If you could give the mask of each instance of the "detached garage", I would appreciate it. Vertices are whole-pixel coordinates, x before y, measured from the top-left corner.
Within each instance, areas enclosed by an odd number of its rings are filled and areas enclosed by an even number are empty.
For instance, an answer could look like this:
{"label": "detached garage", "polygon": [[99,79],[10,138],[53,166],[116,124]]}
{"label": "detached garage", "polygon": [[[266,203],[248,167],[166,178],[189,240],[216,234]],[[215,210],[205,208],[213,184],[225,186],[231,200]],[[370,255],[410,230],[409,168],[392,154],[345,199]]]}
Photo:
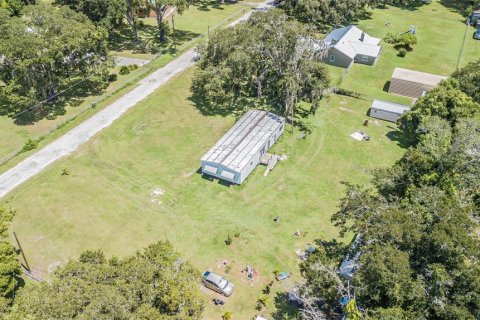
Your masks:
{"label": "detached garage", "polygon": [[371,117],[393,122],[396,122],[401,115],[405,112],[410,110],[410,106],[393,103],[381,100],[374,100],[369,114]]}
{"label": "detached garage", "polygon": [[389,92],[395,94],[414,98],[418,98],[422,96],[424,92],[426,92],[432,89],[436,86],[443,80],[447,79],[447,77],[416,71],[400,68],[395,68],[392,76],[391,81],[389,88]]}
{"label": "detached garage", "polygon": [[262,157],[278,139],[284,131],[285,122],[284,118],[269,112],[258,110],[249,110],[201,159],[202,169],[202,173],[211,176],[233,183],[241,184],[259,163]]}

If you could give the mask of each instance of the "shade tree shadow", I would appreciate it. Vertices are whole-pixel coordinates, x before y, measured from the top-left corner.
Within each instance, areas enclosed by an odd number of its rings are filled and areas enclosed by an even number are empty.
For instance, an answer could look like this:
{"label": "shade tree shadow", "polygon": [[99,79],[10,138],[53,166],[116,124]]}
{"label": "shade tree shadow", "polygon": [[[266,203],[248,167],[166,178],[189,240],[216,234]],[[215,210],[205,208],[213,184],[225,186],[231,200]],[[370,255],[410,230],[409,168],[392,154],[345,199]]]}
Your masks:
{"label": "shade tree shadow", "polygon": [[397,145],[404,149],[405,149],[411,146],[411,143],[402,131],[391,126],[388,127],[393,131],[389,131],[386,135],[388,139],[397,143]]}
{"label": "shade tree shadow", "polygon": [[235,4],[239,2],[236,0],[223,0],[225,1],[217,0],[200,0],[202,1],[198,1],[191,5],[197,7],[198,10],[203,11],[209,11],[212,9],[221,10],[225,10],[222,6]]}
{"label": "shade tree shadow", "polygon": [[290,320],[301,319],[301,313],[299,308],[289,303],[288,297],[288,293],[284,292],[278,292],[274,298],[275,311],[271,315],[272,319],[281,320]]}

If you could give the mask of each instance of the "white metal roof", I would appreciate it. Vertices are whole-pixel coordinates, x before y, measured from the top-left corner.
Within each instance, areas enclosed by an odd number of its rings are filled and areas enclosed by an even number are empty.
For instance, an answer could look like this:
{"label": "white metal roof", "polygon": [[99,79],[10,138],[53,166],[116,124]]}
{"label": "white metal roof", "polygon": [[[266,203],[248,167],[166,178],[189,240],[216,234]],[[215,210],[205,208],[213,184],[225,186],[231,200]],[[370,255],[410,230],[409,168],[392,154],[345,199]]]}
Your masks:
{"label": "white metal roof", "polygon": [[373,56],[378,56],[380,52],[381,48],[378,44],[382,41],[378,38],[372,37],[355,26],[352,25],[347,27],[336,29],[329,33],[324,40],[326,44],[334,47],[341,51],[352,59],[358,54]]}
{"label": "white metal roof", "polygon": [[390,102],[376,99],[377,100],[374,100],[371,108],[373,109],[377,109],[386,111],[398,114],[402,114],[405,112],[410,110],[412,108],[409,106]]}
{"label": "white metal roof", "polygon": [[273,134],[277,133],[284,122],[284,118],[269,112],[258,110],[249,110],[200,160],[219,164],[237,172],[241,172],[249,163],[254,155],[257,154],[270,138]]}
{"label": "white metal roof", "polygon": [[441,81],[447,79],[447,77],[432,74],[423,72],[400,68],[395,68],[392,75],[392,79],[396,79],[408,81],[418,83],[434,86],[438,85]]}

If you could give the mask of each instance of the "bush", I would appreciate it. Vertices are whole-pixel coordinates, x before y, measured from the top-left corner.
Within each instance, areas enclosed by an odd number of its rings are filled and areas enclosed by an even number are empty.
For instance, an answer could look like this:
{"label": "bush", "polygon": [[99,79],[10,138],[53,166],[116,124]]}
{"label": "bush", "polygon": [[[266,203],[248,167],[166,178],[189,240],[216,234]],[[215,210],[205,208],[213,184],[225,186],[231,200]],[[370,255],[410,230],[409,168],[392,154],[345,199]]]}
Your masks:
{"label": "bush", "polygon": [[236,238],[239,238],[240,237],[240,233],[238,232],[234,234],[235,239]]}
{"label": "bush", "polygon": [[228,235],[226,241],[225,239],[225,244],[228,245],[228,246],[232,244],[232,237],[231,239],[230,235]]}
{"label": "bush", "polygon": [[117,80],[118,79],[118,75],[114,73],[110,74],[108,76],[108,82],[113,82]]}
{"label": "bush", "polygon": [[383,39],[385,43],[392,44],[397,44],[398,42],[399,36],[396,34],[392,32],[388,32],[384,39]]}
{"label": "bush", "polygon": [[24,145],[21,151],[21,152],[25,152],[36,149],[38,146],[38,140],[33,140],[29,138]]}
{"label": "bush", "polygon": [[339,95],[347,96],[360,99],[364,97],[363,96],[361,93],[354,91],[346,89],[340,88],[336,88],[334,92]]}
{"label": "bush", "polygon": [[270,286],[268,285],[262,290],[265,295],[266,295],[270,294],[271,290]]}
{"label": "bush", "polygon": [[405,57],[407,53],[407,49],[402,47],[402,48],[399,49],[398,52],[399,50],[398,55],[400,57]]}
{"label": "bush", "polygon": [[137,64],[130,64],[132,65],[125,66],[121,66],[120,69],[119,74],[124,75],[128,74],[132,71],[139,68]]}
{"label": "bush", "polygon": [[230,312],[225,312],[222,316],[222,320],[231,320],[232,318],[232,313]]}

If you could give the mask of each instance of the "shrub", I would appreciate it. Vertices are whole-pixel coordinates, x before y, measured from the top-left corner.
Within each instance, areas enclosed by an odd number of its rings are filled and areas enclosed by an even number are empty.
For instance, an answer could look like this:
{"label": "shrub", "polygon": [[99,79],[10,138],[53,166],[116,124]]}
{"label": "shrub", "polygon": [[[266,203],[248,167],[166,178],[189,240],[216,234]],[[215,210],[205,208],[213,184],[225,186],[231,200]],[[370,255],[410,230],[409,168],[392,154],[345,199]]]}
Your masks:
{"label": "shrub", "polygon": [[29,138],[24,145],[21,151],[21,152],[25,152],[36,149],[38,146],[38,140],[33,140]]}
{"label": "shrub", "polygon": [[278,274],[281,272],[277,269],[275,269],[274,268],[273,273],[275,276],[275,277],[279,275]]}
{"label": "shrub", "polygon": [[392,44],[397,44],[398,42],[399,36],[396,34],[392,32],[388,32],[384,39],[383,39],[385,43]]}
{"label": "shrub", "polygon": [[231,239],[230,235],[228,235],[226,241],[225,239],[225,244],[228,245],[228,246],[232,244],[232,237]]}
{"label": "shrub", "polygon": [[240,233],[238,232],[234,234],[235,239],[236,238],[239,238],[240,237]]}
{"label": "shrub", "polygon": [[139,68],[137,64],[130,64],[132,65],[125,66],[121,66],[120,69],[119,74],[124,75],[128,74],[132,71]]}
{"label": "shrub", "polygon": [[230,312],[225,312],[222,316],[222,320],[231,320],[232,318],[232,313]]}
{"label": "shrub", "polygon": [[265,295],[266,295],[270,294],[271,290],[270,286],[268,285],[262,290]]}
{"label": "shrub", "polygon": [[108,82],[113,82],[117,80],[118,79],[118,75],[114,73],[110,74],[108,76]]}
{"label": "shrub", "polygon": [[402,48],[399,49],[398,52],[399,50],[398,55],[400,57],[405,57],[407,53],[407,49],[402,47]]}
{"label": "shrub", "polygon": [[336,88],[335,91],[336,94],[340,95],[347,96],[360,99],[364,97],[363,96],[361,93],[354,91],[346,89],[340,88]]}

